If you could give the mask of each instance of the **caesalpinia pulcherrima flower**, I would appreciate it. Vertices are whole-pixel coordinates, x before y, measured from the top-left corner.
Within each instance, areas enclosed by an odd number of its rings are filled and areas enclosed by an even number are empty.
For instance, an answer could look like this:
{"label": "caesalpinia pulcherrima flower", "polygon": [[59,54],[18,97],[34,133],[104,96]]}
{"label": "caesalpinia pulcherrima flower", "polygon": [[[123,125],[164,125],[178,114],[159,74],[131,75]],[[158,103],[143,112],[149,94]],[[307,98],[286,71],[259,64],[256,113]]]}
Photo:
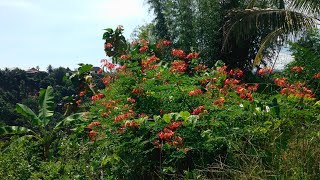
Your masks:
{"label": "caesalpinia pulcherrima flower", "polygon": [[173,55],[179,58],[185,58],[185,54],[183,50],[177,49],[173,49],[172,51],[172,55]]}
{"label": "caesalpinia pulcherrima flower", "polygon": [[202,90],[200,89],[196,89],[194,90],[193,90],[189,92],[189,96],[195,96],[196,95],[203,94]]}
{"label": "caesalpinia pulcherrima flower", "polygon": [[152,143],[154,144],[156,148],[161,148],[163,143],[167,143],[172,146],[183,146],[183,142],[182,144],[183,138],[177,135],[175,135],[175,131],[181,126],[182,122],[174,122],[165,127],[163,129],[158,135],[159,139],[157,139]]}
{"label": "caesalpinia pulcherrima flower", "polygon": [[213,105],[214,104],[218,106],[223,106],[224,102],[225,102],[225,98],[223,97],[218,98],[217,100],[213,101]]}
{"label": "caesalpinia pulcherrima flower", "polygon": [[110,43],[106,43],[104,46],[105,49],[110,48],[112,48],[114,46]]}
{"label": "caesalpinia pulcherrima flower", "polygon": [[101,93],[99,93],[91,97],[92,102],[99,100],[105,97],[105,95]]}
{"label": "caesalpinia pulcherrima flower", "polygon": [[186,71],[187,70],[187,66],[189,66],[185,63],[187,62],[181,61],[175,61],[171,63],[171,67],[169,71],[172,72],[176,72],[181,73]]}
{"label": "caesalpinia pulcherrima flower", "polygon": [[291,68],[291,71],[294,72],[298,73],[304,70],[304,67],[300,66],[295,66]]}
{"label": "caesalpinia pulcherrima flower", "polygon": [[319,72],[315,74],[314,74],[313,78],[318,79],[320,79],[320,72]]}
{"label": "caesalpinia pulcherrima flower", "polygon": [[263,76],[267,75],[267,73],[270,74],[272,73],[272,69],[268,67],[268,68],[263,69],[259,69],[257,72],[257,74]]}
{"label": "caesalpinia pulcherrima flower", "polygon": [[193,110],[192,114],[194,115],[198,115],[206,108],[202,105],[198,107]]}
{"label": "caesalpinia pulcherrima flower", "polygon": [[194,53],[189,53],[186,57],[187,59],[191,59],[196,58],[198,57],[200,53],[196,52]]}
{"label": "caesalpinia pulcherrima flower", "polygon": [[143,60],[141,63],[141,71],[144,72],[145,70],[149,70],[157,68],[157,65],[155,63],[158,61],[156,60],[160,60],[154,55],[150,57],[146,60]]}

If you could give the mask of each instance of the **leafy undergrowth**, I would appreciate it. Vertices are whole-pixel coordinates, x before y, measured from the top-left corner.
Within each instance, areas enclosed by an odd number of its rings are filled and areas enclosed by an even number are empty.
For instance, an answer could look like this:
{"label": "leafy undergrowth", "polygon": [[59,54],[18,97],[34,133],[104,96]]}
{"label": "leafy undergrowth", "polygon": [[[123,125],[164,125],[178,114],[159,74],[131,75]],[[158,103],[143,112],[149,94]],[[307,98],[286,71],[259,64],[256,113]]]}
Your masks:
{"label": "leafy undergrowth", "polygon": [[[200,63],[196,51],[186,55],[182,50],[171,49],[171,42],[162,41],[156,45],[151,45],[145,39],[132,45],[128,54],[122,54],[116,57],[119,66],[103,60],[102,72],[105,89],[95,90],[90,102],[77,101],[80,107],[90,107],[90,111],[84,114],[86,121],[64,128],[52,143],[48,160],[43,162],[37,155],[42,151],[36,143],[18,138],[9,146],[4,144],[0,160],[0,173],[2,177],[40,178],[117,179],[193,179],[236,178],[295,178],[318,179],[320,172],[320,102],[314,97],[314,92],[303,83],[280,77],[274,77],[269,68],[258,71],[260,78],[272,79],[274,83],[241,83],[243,72],[239,69],[228,70],[223,64],[217,64],[216,68],[208,68]],[[106,51],[112,50],[113,44],[106,39]],[[79,93],[82,99],[88,94],[89,88]],[[90,77],[86,77],[86,81],[91,83]]]}

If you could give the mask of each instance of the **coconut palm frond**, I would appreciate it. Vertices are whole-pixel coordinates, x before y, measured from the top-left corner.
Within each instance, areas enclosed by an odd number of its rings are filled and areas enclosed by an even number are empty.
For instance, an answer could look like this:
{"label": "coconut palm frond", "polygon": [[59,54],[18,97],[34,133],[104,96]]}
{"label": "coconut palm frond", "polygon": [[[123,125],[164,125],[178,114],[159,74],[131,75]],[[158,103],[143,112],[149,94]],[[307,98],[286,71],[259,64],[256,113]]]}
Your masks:
{"label": "coconut palm frond", "polygon": [[278,37],[284,33],[284,30],[280,28],[281,29],[276,30],[271,33],[270,33],[263,39],[258,51],[254,60],[253,65],[254,66],[259,65],[263,58],[263,53],[265,49],[266,49],[269,44],[273,44],[272,43],[277,41]]}
{"label": "coconut palm frond", "polygon": [[320,1],[318,0],[286,0],[286,4],[292,9],[297,9],[303,12],[315,14],[319,15],[320,13]]}
{"label": "coconut palm frond", "polygon": [[228,19],[224,26],[224,35],[223,50],[225,50],[227,46],[230,37],[236,38],[237,42],[244,40],[261,29],[266,29],[272,32],[282,28],[283,33],[287,33],[288,34],[315,27],[315,20],[311,17],[307,16],[302,13],[298,12],[281,9],[267,9],[251,8],[253,9],[240,10],[236,10],[232,11],[228,14],[226,18]]}

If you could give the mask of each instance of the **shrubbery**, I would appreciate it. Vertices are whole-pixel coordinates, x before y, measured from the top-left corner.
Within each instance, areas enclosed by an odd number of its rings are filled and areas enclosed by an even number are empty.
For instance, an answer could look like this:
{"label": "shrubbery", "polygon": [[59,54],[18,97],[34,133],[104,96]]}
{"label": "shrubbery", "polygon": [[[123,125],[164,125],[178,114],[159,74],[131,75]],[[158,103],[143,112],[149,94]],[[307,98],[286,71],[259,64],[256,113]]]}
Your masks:
{"label": "shrubbery", "polygon": [[[118,179],[168,179],[247,178],[320,178],[320,155],[319,136],[320,106],[319,101],[314,97],[314,92],[303,84],[283,77],[273,77],[272,71],[260,72],[261,78],[274,79],[274,83],[266,84],[247,83],[241,82],[244,73],[239,69],[230,69],[222,64],[218,64],[213,68],[208,68],[199,63],[197,52],[186,53],[178,49],[171,49],[171,43],[163,40],[155,46],[144,40],[134,43],[128,51],[121,49],[122,53],[116,52],[114,45],[106,39],[106,50],[118,55],[113,58],[121,65],[115,65],[108,61],[103,61],[102,78],[105,88],[100,90],[94,89],[89,112],[85,113],[86,121],[63,130],[53,143],[50,151],[52,155],[48,161],[35,160],[42,163],[34,167],[31,160],[34,155],[30,154],[31,158],[24,157],[20,164],[28,167],[25,177],[40,178],[52,178],[63,177],[67,178]],[[5,172],[3,162],[12,160],[20,151],[14,148],[2,152],[0,172]],[[85,88],[79,95],[84,99],[90,88]],[[89,106],[79,100],[79,106]],[[90,77],[85,77],[86,81],[91,83]],[[32,146],[26,144],[24,148],[28,149]],[[22,175],[16,170],[17,177]],[[1,176],[10,177],[6,173]],[[108,30],[112,35],[113,31]]]}

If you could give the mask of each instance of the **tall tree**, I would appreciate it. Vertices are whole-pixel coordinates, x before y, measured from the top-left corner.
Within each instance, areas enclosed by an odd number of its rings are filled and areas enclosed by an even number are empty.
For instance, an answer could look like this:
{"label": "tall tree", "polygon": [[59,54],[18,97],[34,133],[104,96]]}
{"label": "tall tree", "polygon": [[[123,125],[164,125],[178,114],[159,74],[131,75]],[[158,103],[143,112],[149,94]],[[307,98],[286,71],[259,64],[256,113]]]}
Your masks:
{"label": "tall tree", "polygon": [[[317,0],[263,0],[259,1],[255,0],[221,0],[217,1],[207,0],[159,0],[157,1],[161,7],[161,13],[155,15],[157,20],[159,14],[162,19],[161,23],[155,21],[157,27],[162,27],[170,32],[173,41],[180,47],[187,51],[190,46],[200,51],[203,62],[210,66],[214,64],[214,60],[223,59],[231,68],[240,67],[249,71],[253,66],[253,64],[266,63],[261,59],[270,59],[279,51],[281,44],[289,37],[288,35],[313,26],[315,22],[313,16],[307,16],[303,13],[309,12],[313,14],[320,12],[320,2]],[[156,13],[155,2],[151,5],[151,0],[148,0],[151,7]]]}
{"label": "tall tree", "polygon": [[154,11],[155,17],[154,22],[155,20],[155,27],[154,31],[157,37],[160,38],[170,39],[170,36],[168,32],[168,28],[166,22],[164,13],[164,9],[163,5],[165,0],[147,0],[147,3],[149,3],[151,7]]}

